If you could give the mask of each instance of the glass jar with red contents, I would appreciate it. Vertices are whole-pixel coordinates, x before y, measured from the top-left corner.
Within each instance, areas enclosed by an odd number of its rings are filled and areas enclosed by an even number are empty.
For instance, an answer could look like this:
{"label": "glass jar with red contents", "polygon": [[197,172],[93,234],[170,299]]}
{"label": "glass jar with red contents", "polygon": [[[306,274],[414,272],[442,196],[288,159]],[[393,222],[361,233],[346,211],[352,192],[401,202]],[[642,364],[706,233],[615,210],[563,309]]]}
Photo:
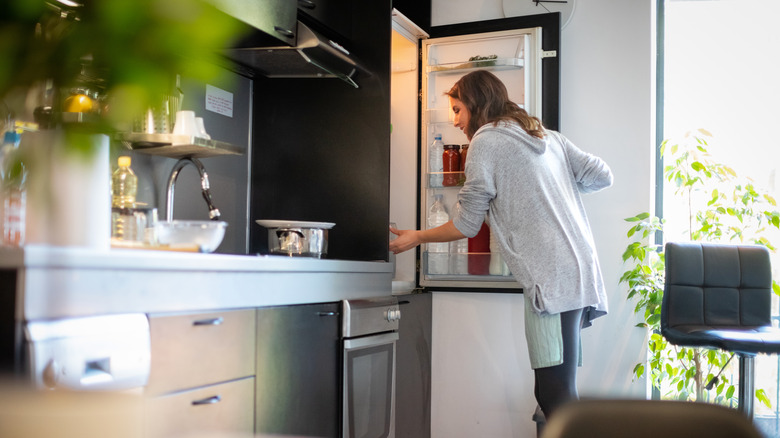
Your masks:
{"label": "glass jar with red contents", "polygon": [[469,144],[463,144],[460,148],[460,169],[461,173],[459,175],[459,185],[463,185],[465,182],[465,165],[468,152]]}
{"label": "glass jar with red contents", "polygon": [[468,239],[468,273],[471,275],[490,275],[490,230],[487,223],[483,223],[477,235]]}
{"label": "glass jar with red contents", "polygon": [[459,181],[459,173],[461,170],[461,159],[459,149],[459,145],[449,144],[444,144],[443,161],[443,170],[444,174],[443,179],[443,186],[457,186]]}

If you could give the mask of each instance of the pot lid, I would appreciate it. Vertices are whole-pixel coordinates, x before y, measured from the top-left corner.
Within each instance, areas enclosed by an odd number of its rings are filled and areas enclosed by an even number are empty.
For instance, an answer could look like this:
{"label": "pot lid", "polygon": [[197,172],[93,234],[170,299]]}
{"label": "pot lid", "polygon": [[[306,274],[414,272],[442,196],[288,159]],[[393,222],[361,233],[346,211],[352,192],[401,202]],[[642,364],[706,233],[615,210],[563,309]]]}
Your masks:
{"label": "pot lid", "polygon": [[324,222],[293,221],[291,220],[275,220],[268,219],[264,220],[256,220],[256,223],[267,228],[307,228],[330,229],[334,227],[336,223]]}

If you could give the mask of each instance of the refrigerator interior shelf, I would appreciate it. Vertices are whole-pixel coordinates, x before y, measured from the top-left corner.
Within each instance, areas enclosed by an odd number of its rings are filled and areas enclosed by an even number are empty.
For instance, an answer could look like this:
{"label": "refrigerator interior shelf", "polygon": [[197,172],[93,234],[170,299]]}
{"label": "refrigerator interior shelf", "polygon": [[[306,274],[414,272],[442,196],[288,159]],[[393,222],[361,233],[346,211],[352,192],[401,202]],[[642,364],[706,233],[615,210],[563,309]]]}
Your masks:
{"label": "refrigerator interior shelf", "polygon": [[486,281],[509,282],[516,281],[503,261],[493,263],[493,258],[499,255],[488,252],[440,252],[427,249],[423,253],[423,271],[428,280],[454,280],[474,282]]}
{"label": "refrigerator interior shelf", "polygon": [[459,63],[447,63],[427,66],[425,70],[429,73],[463,73],[472,70],[480,69],[497,70],[520,69],[524,67],[524,60],[521,58],[499,58],[497,59],[471,61]]}
{"label": "refrigerator interior shelf", "polygon": [[120,133],[117,137],[123,144],[127,148],[142,153],[173,158],[182,158],[186,157],[203,158],[225,155],[240,155],[244,153],[244,148],[239,146],[215,140],[186,135],[135,133]]}
{"label": "refrigerator interior shelf", "polygon": [[465,173],[462,171],[455,171],[453,172],[428,172],[429,177],[427,179],[429,182],[433,179],[429,176],[438,175],[443,175],[441,176],[452,175],[457,179],[457,183],[453,185],[435,184],[428,184],[428,189],[438,189],[459,188],[463,186],[465,182]]}
{"label": "refrigerator interior shelf", "polygon": [[428,124],[445,124],[452,125],[453,121],[452,114],[449,107],[443,108],[430,108],[425,110]]}

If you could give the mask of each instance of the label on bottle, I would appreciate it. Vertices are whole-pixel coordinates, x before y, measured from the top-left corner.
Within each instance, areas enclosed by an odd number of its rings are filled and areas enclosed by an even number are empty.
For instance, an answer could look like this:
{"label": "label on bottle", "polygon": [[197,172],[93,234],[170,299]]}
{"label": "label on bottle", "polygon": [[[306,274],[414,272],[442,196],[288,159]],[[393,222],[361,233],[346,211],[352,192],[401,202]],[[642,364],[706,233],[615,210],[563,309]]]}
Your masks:
{"label": "label on bottle", "polygon": [[16,188],[10,188],[6,190],[3,202],[3,244],[9,246],[19,246],[24,245],[26,213],[26,191]]}

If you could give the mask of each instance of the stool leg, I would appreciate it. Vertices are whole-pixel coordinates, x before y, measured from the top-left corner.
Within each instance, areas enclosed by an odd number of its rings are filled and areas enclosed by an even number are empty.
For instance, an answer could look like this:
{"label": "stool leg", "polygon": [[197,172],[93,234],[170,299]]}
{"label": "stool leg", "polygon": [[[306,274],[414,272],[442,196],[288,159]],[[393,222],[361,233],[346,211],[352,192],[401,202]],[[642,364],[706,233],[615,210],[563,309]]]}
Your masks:
{"label": "stool leg", "polygon": [[739,358],[739,383],[738,406],[738,410],[748,417],[752,422],[754,413],[753,405],[754,395],[754,356],[742,354],[738,354]]}

